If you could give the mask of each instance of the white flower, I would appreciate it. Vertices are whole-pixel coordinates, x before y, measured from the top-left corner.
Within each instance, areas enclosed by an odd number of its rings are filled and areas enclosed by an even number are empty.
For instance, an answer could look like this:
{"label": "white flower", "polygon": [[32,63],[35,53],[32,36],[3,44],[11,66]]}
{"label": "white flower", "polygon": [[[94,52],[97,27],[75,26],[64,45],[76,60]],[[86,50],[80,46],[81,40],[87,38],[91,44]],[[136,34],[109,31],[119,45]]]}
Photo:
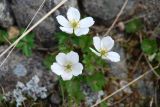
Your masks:
{"label": "white flower", "polygon": [[78,9],[71,7],[70,7],[67,12],[67,20],[64,16],[60,15],[59,15],[56,17],[58,22],[61,26],[60,29],[64,32],[71,34],[74,32],[76,36],[77,34],[77,36],[86,35],[89,31],[89,27],[91,27],[94,23],[94,21],[92,17],[87,17],[81,20],[80,19],[81,15],[80,17],[80,11],[79,13]]}
{"label": "white flower", "polygon": [[120,55],[118,53],[111,51],[109,51],[113,48],[114,44],[114,40],[109,36],[101,38],[97,36],[93,38],[94,47],[97,49],[95,50],[91,48],[90,48],[92,52],[96,54],[98,56],[102,57],[102,59],[106,59],[111,61],[116,62],[120,61]]}
{"label": "white flower", "polygon": [[80,63],[79,62],[79,56],[76,52],[70,51],[72,52],[66,53],[68,54],[60,53],[56,56],[56,61],[58,62],[53,63],[53,66],[52,64],[51,69],[55,74],[60,75],[61,75],[62,79],[65,80],[70,80],[73,76],[77,76],[82,73],[83,67],[84,66]]}

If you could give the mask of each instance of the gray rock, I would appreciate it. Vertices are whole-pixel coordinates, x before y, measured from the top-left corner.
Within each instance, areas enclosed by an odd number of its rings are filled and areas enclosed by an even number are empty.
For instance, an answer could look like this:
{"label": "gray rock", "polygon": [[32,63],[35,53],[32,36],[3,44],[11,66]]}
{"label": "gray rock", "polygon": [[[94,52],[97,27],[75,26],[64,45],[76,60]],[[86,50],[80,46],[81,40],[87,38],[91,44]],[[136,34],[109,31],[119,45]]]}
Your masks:
{"label": "gray rock", "polygon": [[126,80],[128,77],[128,72],[127,65],[125,59],[126,59],[126,55],[123,48],[117,44],[114,46],[114,47],[113,51],[118,52],[120,54],[121,60],[120,61],[116,63],[112,62],[109,62],[111,70],[111,73],[110,71],[109,76],[113,77],[111,76],[113,76],[117,78],[118,79],[122,80],[122,79]]}
{"label": "gray rock", "polygon": [[60,104],[61,103],[61,99],[59,95],[60,94],[55,93],[51,95],[50,100],[54,107],[55,105],[56,104]]}
{"label": "gray rock", "polygon": [[[57,80],[56,75],[53,73],[46,70],[42,64],[43,60],[43,57],[38,53],[35,55],[34,53],[32,57],[28,58],[23,55],[18,51],[14,51],[2,67],[3,67],[7,68],[5,70],[1,69],[0,78],[0,84],[4,89],[6,92],[11,91],[14,89],[15,89],[17,82],[20,81],[24,83],[26,83],[30,80],[31,80],[33,76],[37,75],[38,76],[40,80],[39,85],[47,88],[48,92],[52,92],[54,86]],[[5,46],[1,46],[0,49],[0,51],[4,51],[6,48]],[[25,72],[23,73],[19,72],[21,71],[20,70]],[[21,74],[25,75],[23,74],[26,73],[25,76],[21,76],[23,75]],[[2,59],[0,59],[0,62],[2,62]],[[15,72],[16,70],[16,74],[15,76]],[[17,74],[18,73],[20,74]]]}
{"label": "gray rock", "polygon": [[[103,24],[104,22],[104,21],[108,24],[109,22],[109,25],[119,12],[121,8],[125,1],[126,0],[82,0],[82,5],[84,9],[84,12],[101,20],[103,20]],[[146,19],[149,23],[153,25],[154,24],[159,24],[160,14],[156,14],[160,12],[160,0],[128,0],[128,3],[121,17],[121,18],[125,18],[130,16],[134,16],[136,15],[140,17],[146,18]]]}
{"label": "gray rock", "polygon": [[13,18],[10,12],[10,9],[7,1],[5,0],[0,0],[0,26],[6,28],[11,27],[9,26],[13,25]]}
{"label": "gray rock", "polygon": [[[116,16],[120,10],[125,0],[83,0],[82,2],[84,9],[85,12],[90,15],[96,17],[100,19],[102,19],[109,22],[111,20],[116,17]],[[125,14],[123,15],[128,15],[128,14],[134,7],[134,3],[135,5],[136,0],[129,0],[129,2],[124,12]]]}
{"label": "gray rock", "polygon": [[[37,39],[46,46],[43,47],[53,46],[54,43],[52,39],[53,39],[53,35],[57,29],[60,29],[56,26],[58,25],[56,20],[55,19],[56,15],[65,13],[69,6],[77,6],[77,4],[76,0],[69,0],[69,2],[67,3],[59,9],[52,15],[49,17],[44,21],[37,27],[33,30],[36,32],[37,38]],[[43,1],[44,0],[11,0],[11,4],[12,10],[15,16],[16,20],[17,23],[19,27],[26,27],[29,23],[36,12]],[[46,1],[43,7],[38,14],[33,22],[34,23],[38,21],[41,18],[61,1],[62,0],[46,0]]]}

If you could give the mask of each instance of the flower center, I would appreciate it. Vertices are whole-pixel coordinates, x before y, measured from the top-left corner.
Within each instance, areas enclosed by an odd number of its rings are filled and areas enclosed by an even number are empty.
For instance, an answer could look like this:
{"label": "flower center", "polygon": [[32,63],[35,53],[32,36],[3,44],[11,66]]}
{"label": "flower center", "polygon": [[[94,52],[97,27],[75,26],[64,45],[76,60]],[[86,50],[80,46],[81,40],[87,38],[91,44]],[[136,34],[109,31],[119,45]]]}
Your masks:
{"label": "flower center", "polygon": [[107,56],[108,51],[105,49],[101,49],[100,52],[101,57],[106,56]]}
{"label": "flower center", "polygon": [[71,72],[72,70],[72,65],[71,64],[67,64],[65,67],[65,71],[67,72]]}
{"label": "flower center", "polygon": [[75,29],[79,27],[79,21],[73,20],[70,22],[71,27]]}

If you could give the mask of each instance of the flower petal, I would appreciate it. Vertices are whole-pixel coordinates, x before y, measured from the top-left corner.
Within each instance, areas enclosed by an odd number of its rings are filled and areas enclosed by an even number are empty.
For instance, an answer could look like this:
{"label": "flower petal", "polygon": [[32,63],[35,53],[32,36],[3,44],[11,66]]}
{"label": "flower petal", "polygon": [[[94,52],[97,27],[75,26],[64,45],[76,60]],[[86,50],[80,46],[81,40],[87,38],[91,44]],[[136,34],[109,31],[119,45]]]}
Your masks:
{"label": "flower petal", "polygon": [[62,53],[59,53],[56,57],[56,62],[57,60],[58,64],[62,65],[62,66],[66,64],[67,59],[66,58],[66,54]]}
{"label": "flower petal", "polygon": [[111,60],[109,61],[115,62],[119,62],[120,60],[120,55],[118,53],[114,52],[108,52],[108,53],[107,57],[103,58],[104,59]]}
{"label": "flower petal", "polygon": [[79,25],[80,23],[80,28],[88,28],[92,26],[95,22],[92,17],[87,17],[85,18],[81,20],[80,19]]}
{"label": "flower petal", "polygon": [[72,51],[68,53],[66,57],[68,62],[72,62],[70,63],[74,64],[79,62],[79,55],[75,52]]}
{"label": "flower petal", "polygon": [[93,42],[94,46],[98,52],[99,50],[100,52],[101,45],[101,41],[100,37],[96,36],[97,37],[93,37]]}
{"label": "flower petal", "polygon": [[89,30],[89,28],[77,28],[79,29],[75,29],[74,33],[75,31],[75,35],[79,36],[88,34]]}
{"label": "flower petal", "polygon": [[82,74],[83,66],[81,63],[78,63],[73,65],[73,70],[72,74],[75,76],[79,76],[77,75]]}
{"label": "flower petal", "polygon": [[53,72],[58,75],[62,75],[63,74],[63,70],[64,70],[62,66],[61,66],[57,63],[53,63],[53,65],[51,65],[51,68],[52,72]]}
{"label": "flower petal", "polygon": [[71,21],[75,20],[78,21],[80,20],[80,13],[78,9],[71,7],[68,9],[67,16],[68,20]]}
{"label": "flower petal", "polygon": [[70,23],[69,22],[64,16],[60,15],[59,14],[56,18],[59,24],[64,27],[70,27]]}
{"label": "flower petal", "polygon": [[105,50],[106,48],[108,52],[109,51],[113,48],[114,44],[114,40],[109,36],[102,38],[101,43],[101,47],[105,48]]}
{"label": "flower petal", "polygon": [[71,34],[73,33],[73,28],[61,27],[59,28],[64,32]]}
{"label": "flower petal", "polygon": [[100,53],[99,53],[93,49],[91,47],[90,50],[98,56],[100,56]]}
{"label": "flower petal", "polygon": [[68,73],[66,72],[61,75],[61,76],[63,80],[71,80],[73,76],[71,73]]}

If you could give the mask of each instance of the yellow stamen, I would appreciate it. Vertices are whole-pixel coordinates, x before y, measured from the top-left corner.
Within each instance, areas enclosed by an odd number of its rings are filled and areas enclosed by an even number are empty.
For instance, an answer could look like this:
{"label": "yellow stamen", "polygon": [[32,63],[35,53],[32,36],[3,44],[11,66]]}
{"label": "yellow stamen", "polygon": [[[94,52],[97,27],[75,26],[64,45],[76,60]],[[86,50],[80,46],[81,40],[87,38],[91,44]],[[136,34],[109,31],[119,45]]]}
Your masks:
{"label": "yellow stamen", "polygon": [[67,64],[65,67],[65,71],[68,72],[72,71],[72,65],[71,64]]}
{"label": "yellow stamen", "polygon": [[79,21],[73,20],[70,22],[70,25],[73,26],[71,27],[75,29],[79,27]]}
{"label": "yellow stamen", "polygon": [[106,56],[108,52],[106,49],[101,49],[100,52],[101,57],[104,56]]}

